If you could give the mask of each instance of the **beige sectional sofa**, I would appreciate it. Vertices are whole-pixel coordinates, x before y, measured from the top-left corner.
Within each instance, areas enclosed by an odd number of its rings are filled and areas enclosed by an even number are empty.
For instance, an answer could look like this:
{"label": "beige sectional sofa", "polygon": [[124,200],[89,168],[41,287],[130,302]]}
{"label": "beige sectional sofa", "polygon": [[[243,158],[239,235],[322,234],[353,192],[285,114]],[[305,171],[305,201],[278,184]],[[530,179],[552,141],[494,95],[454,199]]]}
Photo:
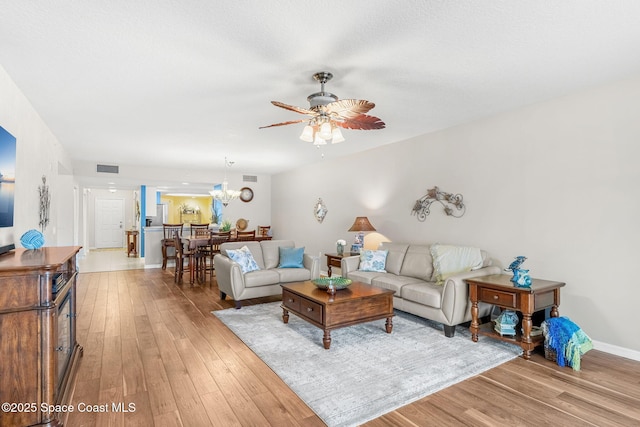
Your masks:
{"label": "beige sectional sofa", "polygon": [[[319,259],[304,253],[301,258],[302,264],[297,267],[281,268],[281,248],[295,248],[295,242],[288,240],[266,240],[259,242],[255,241],[233,242],[223,243],[220,248],[221,253],[215,255],[214,260],[217,281],[221,298],[225,299],[227,295],[236,301],[236,308],[241,308],[241,301],[247,299],[282,294],[281,283],[303,281],[318,278],[320,274]],[[228,251],[240,249],[246,245],[259,269],[243,273],[241,264],[232,260],[228,255]]]}
{"label": "beige sectional sofa", "polygon": [[[500,273],[500,268],[491,265],[491,260],[485,251],[476,250],[477,263],[473,270],[456,273],[439,271],[444,263],[440,254],[445,252],[443,248],[453,248],[455,254],[456,247],[441,245],[424,245],[383,242],[378,249],[388,251],[384,268],[385,272],[359,270],[360,256],[344,257],[341,262],[342,275],[350,279],[395,291],[394,298],[394,308],[442,323],[446,337],[454,337],[455,326],[471,320],[468,286],[464,279]],[[479,303],[479,317],[490,315],[491,305]],[[436,253],[437,257],[435,269],[432,249],[441,251]],[[445,280],[438,281],[438,272],[445,276]]]}

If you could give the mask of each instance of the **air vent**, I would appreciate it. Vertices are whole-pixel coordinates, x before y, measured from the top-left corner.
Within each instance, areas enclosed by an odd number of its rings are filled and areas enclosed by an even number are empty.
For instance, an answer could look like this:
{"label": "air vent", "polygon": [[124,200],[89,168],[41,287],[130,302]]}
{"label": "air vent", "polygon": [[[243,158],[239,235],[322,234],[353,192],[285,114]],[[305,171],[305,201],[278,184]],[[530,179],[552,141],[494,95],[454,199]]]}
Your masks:
{"label": "air vent", "polygon": [[97,167],[97,172],[107,173],[118,174],[119,172],[119,166],[115,165],[104,165],[98,164]]}
{"label": "air vent", "polygon": [[243,182],[257,182],[257,176],[251,175],[243,175]]}

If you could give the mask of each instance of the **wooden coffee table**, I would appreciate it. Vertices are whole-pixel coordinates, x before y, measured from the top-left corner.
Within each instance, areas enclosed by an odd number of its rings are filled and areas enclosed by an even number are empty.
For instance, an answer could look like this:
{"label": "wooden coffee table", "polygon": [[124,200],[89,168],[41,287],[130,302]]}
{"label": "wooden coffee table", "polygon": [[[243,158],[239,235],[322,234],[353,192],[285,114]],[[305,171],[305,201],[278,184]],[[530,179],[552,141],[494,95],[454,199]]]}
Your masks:
{"label": "wooden coffee table", "polygon": [[386,333],[392,333],[393,301],[393,291],[368,285],[360,282],[354,282],[345,289],[339,290],[333,295],[328,294],[325,290],[318,288],[310,281],[285,284],[281,285],[283,290],[282,300],[283,322],[288,324],[289,316],[289,311],[324,331],[323,344],[325,349],[329,349],[331,342],[331,331],[334,329],[386,318]]}

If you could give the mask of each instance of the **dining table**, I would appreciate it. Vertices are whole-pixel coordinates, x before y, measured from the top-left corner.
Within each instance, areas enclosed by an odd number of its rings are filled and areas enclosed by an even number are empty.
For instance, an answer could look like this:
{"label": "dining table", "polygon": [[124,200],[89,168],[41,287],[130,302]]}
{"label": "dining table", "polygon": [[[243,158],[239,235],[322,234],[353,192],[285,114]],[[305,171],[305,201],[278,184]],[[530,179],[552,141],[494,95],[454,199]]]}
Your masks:
{"label": "dining table", "polygon": [[188,250],[189,256],[189,264],[190,284],[194,283],[196,278],[195,261],[196,261],[195,257],[199,248],[211,245],[213,247],[219,247],[220,244],[228,242],[251,241],[256,241],[271,240],[273,236],[256,236],[249,239],[242,238],[238,239],[236,236],[198,235],[183,235],[181,238],[183,245]]}

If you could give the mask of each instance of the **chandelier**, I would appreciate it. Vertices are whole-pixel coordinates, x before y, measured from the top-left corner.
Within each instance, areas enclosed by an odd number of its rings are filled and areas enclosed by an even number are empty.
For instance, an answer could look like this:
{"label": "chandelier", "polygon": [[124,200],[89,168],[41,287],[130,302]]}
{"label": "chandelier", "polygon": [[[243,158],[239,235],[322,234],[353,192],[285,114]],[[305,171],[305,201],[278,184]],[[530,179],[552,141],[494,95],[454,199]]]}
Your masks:
{"label": "chandelier", "polygon": [[229,162],[225,156],[225,172],[221,190],[213,190],[209,192],[214,199],[220,201],[225,208],[229,203],[231,201],[238,198],[240,196],[241,192],[237,190],[232,190],[228,189],[228,184],[226,170],[233,165],[234,162]]}

